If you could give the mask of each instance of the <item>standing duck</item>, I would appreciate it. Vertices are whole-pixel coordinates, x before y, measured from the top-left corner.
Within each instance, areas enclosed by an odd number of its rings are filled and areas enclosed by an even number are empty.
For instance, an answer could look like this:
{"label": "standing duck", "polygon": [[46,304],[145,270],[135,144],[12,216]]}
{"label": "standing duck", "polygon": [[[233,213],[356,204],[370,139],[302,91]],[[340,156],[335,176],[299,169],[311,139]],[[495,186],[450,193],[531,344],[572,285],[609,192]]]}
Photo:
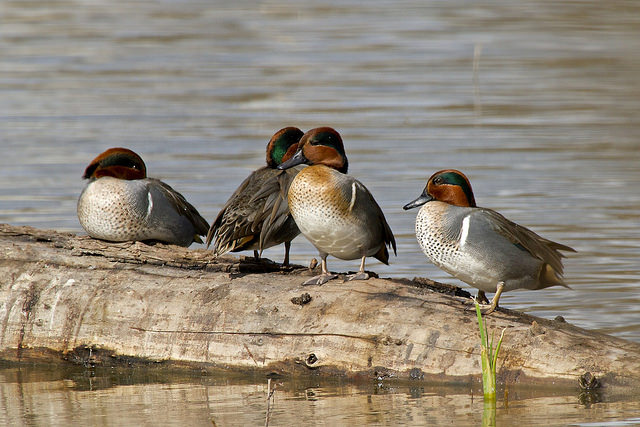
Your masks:
{"label": "standing duck", "polygon": [[532,231],[509,220],[493,210],[477,207],[469,180],[462,172],[450,169],[437,172],[431,176],[423,192],[418,198],[404,206],[405,210],[422,206],[417,215],[415,229],[418,242],[428,259],[438,267],[462,281],[478,289],[478,300],[488,302],[484,292],[496,292],[492,302],[483,308],[486,314],[493,312],[497,307],[501,293],[521,288],[535,290],[557,285],[567,287],[562,278],[563,268],[560,251],[576,252],[572,248],[543,238]]}
{"label": "standing duck", "polygon": [[234,192],[224,206],[209,229],[206,240],[207,247],[214,241],[213,248],[216,257],[229,251],[236,252],[246,250],[254,250],[254,255],[257,259],[262,250],[283,243],[285,247],[285,255],[283,265],[289,265],[289,254],[291,242],[300,232],[290,213],[286,198],[287,191],[293,179],[303,166],[284,171],[276,169],[278,165],[292,156],[296,151],[303,132],[296,127],[286,127],[275,133],[267,144],[266,155],[267,165],[251,173]]}
{"label": "standing duck", "polygon": [[362,259],[358,273],[347,276],[347,280],[365,280],[370,277],[364,270],[366,257],[373,256],[387,265],[389,256],[387,246],[392,246],[395,254],[396,250],[395,239],[382,211],[369,191],[362,183],[347,174],[348,162],[340,135],[331,127],[321,127],[307,131],[298,143],[298,150],[292,158],[277,167],[281,170],[303,163],[311,165],[299,172],[291,184],[288,194],[288,201],[291,212],[301,232],[317,249],[321,258],[322,273],[306,281],[304,285],[316,284],[321,285],[338,276],[329,272],[327,268],[326,259],[329,254],[344,260]]}
{"label": "standing duck", "polygon": [[201,243],[200,235],[205,235],[208,229],[208,223],[182,195],[160,180],[146,177],[146,165],[139,155],[127,148],[110,148],[92,160],[82,177],[89,180],[78,199],[77,212],[80,223],[89,236],[99,239],[118,242],[127,241],[158,241],[187,247],[195,241]]}

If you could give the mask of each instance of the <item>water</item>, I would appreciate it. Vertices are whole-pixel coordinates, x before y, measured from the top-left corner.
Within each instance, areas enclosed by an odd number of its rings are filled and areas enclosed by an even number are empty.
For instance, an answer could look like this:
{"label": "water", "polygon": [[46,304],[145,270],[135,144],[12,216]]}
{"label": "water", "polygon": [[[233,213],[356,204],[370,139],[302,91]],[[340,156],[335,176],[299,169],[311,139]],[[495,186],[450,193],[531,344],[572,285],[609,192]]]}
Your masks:
{"label": "water", "polygon": [[[36,425],[57,426],[80,425],[174,425],[255,426],[264,425],[267,411],[267,383],[223,377],[202,376],[198,373],[178,374],[157,370],[85,370],[81,368],[58,370],[6,367],[0,370],[0,422],[4,425]],[[483,418],[483,401],[478,388],[461,385],[397,384],[367,382],[361,383],[308,379],[304,380],[273,380],[271,387],[275,388],[269,425],[481,425]],[[496,418],[502,425],[637,425],[640,402],[616,396],[597,395],[579,398],[574,391],[560,389],[519,390],[510,389],[497,405]]]}
{"label": "water", "polygon": [[[333,126],[343,135],[352,173],[372,191],[385,213],[398,241],[398,255],[388,267],[372,259],[366,266],[384,277],[427,277],[464,286],[428,263],[419,250],[413,232],[414,211],[404,212],[402,206],[417,196],[433,171],[457,167],[469,176],[479,205],[489,207],[547,237],[578,249],[565,260],[565,277],[572,290],[516,291],[502,296],[503,306],[550,318],[561,315],[574,324],[640,342],[640,120],[640,3],[627,1],[521,2],[406,1],[232,2],[187,0],[98,2],[90,0],[8,1],[0,2],[0,222],[82,233],[74,211],[83,184],[81,174],[90,160],[109,146],[127,146],[143,156],[151,176],[160,177],[182,193],[211,221],[236,187],[251,171],[263,165],[265,144],[275,130],[291,124],[306,129],[323,125]],[[300,236],[292,246],[292,262],[307,264],[317,251]],[[329,258],[329,267],[336,271],[354,270],[358,264]],[[273,248],[265,255],[280,262],[284,249]]]}

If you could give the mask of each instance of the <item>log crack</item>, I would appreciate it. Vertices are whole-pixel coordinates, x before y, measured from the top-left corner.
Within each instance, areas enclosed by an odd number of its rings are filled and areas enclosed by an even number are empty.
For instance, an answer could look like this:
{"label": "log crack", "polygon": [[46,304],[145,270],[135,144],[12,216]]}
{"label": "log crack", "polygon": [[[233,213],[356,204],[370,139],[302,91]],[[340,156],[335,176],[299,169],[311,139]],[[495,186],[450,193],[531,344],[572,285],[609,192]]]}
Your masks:
{"label": "log crack", "polygon": [[171,330],[149,329],[137,327],[131,327],[131,329],[141,332],[158,333],[168,333],[173,334],[177,333],[186,334],[201,334],[206,335],[253,336],[286,337],[333,337],[353,339],[369,342],[375,344],[381,342],[381,338],[377,336],[362,336],[337,333],[305,333],[301,332],[297,333],[285,332],[273,332],[269,331],[263,332],[239,331],[200,331],[178,330]]}

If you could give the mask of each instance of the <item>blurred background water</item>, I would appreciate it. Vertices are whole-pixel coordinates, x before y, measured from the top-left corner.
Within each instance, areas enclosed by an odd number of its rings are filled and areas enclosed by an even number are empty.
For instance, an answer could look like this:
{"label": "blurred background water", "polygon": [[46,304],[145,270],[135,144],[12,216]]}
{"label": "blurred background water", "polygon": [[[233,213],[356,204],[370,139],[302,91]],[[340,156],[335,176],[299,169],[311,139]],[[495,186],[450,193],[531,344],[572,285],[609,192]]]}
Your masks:
{"label": "blurred background water", "polygon": [[[210,222],[233,191],[251,171],[263,165],[266,142],[275,131],[291,124],[304,130],[328,124],[342,133],[352,173],[370,189],[385,212],[399,244],[389,267],[371,259],[366,266],[384,277],[426,277],[464,286],[427,262],[416,243],[413,228],[416,211],[403,212],[402,206],[420,193],[430,175],[438,169],[458,168],[469,176],[479,205],[493,209],[548,238],[576,248],[565,261],[565,277],[572,290],[553,288],[541,291],[516,291],[503,295],[500,305],[549,318],[561,315],[574,324],[640,342],[640,3],[625,0],[553,2],[467,1],[323,1],[87,0],[2,0],[0,10],[0,222],[83,233],[75,214],[77,198],[84,184],[80,176],[90,160],[108,147],[126,146],[144,157],[150,176],[161,178],[186,196]],[[317,252],[301,235],[292,246],[292,262],[307,264]],[[336,271],[356,270],[358,263],[329,258],[329,268]],[[273,248],[264,255],[281,262],[284,249]]]}

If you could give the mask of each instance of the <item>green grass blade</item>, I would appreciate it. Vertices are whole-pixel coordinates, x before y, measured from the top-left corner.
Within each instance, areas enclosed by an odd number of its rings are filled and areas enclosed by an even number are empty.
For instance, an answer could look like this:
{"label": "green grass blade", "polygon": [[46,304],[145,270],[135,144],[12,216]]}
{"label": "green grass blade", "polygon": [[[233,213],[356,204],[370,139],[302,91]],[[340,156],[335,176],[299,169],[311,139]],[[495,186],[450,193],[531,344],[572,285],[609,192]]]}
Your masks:
{"label": "green grass blade", "polygon": [[502,343],[506,329],[503,330],[498,341],[495,349],[493,348],[495,340],[495,330],[491,334],[491,340],[489,343],[489,334],[487,326],[483,321],[479,304],[475,300],[475,305],[481,341],[481,360],[482,368],[483,390],[485,400],[491,400],[495,401],[496,393],[496,375],[497,359]]}

